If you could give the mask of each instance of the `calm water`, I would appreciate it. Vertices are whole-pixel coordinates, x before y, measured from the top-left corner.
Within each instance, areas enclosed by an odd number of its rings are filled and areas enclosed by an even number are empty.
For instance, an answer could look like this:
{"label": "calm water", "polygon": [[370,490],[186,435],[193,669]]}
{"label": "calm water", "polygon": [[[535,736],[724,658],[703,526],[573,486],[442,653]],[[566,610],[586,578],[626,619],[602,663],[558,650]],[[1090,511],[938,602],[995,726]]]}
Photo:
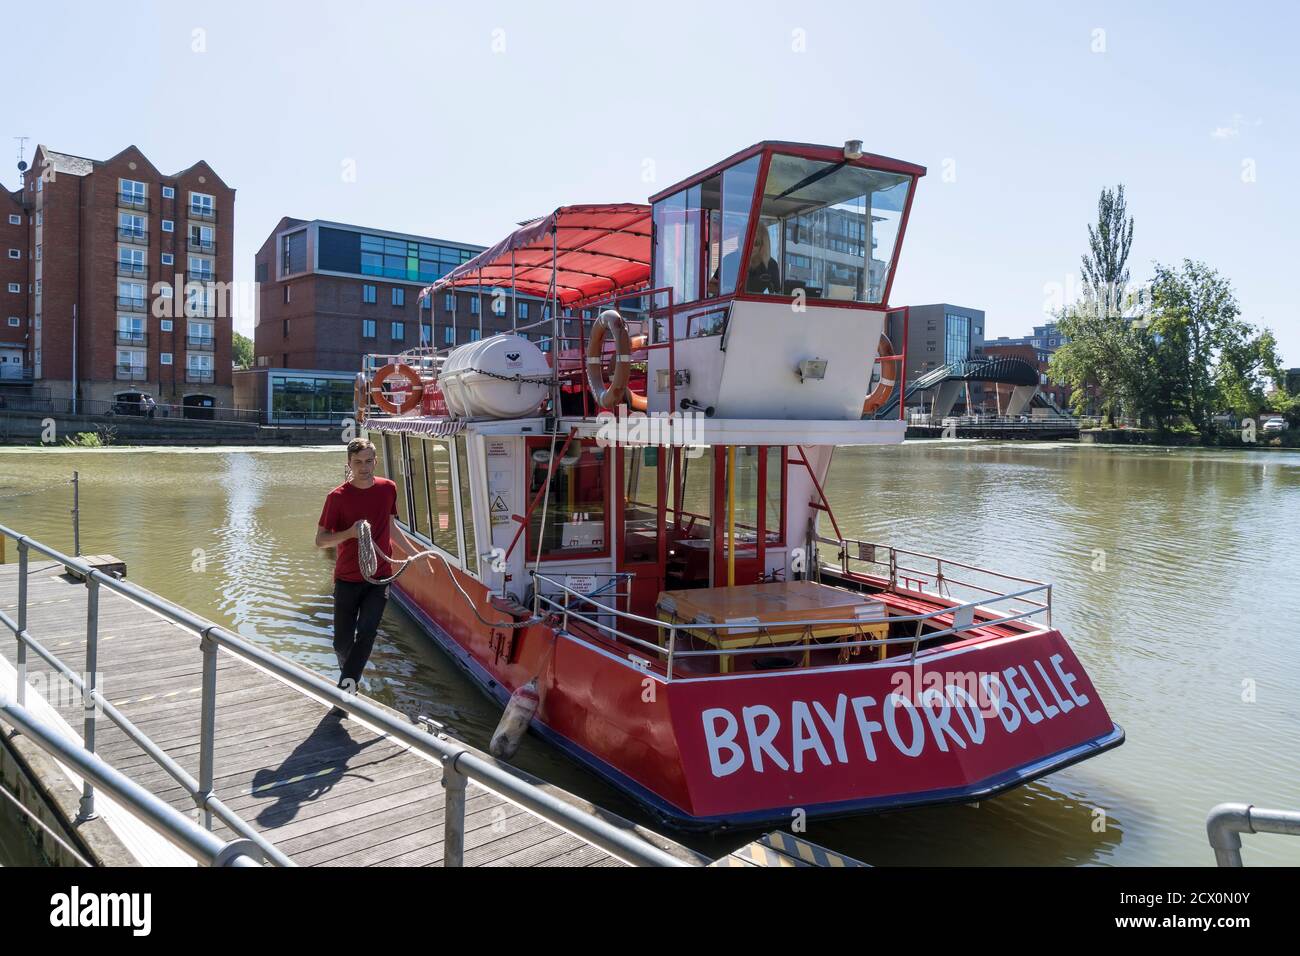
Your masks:
{"label": "calm water", "polygon": [[[810,824],[809,838],[878,864],[1210,864],[1203,819],[1214,803],[1229,800],[1300,809],[1300,564],[1292,558],[1300,533],[1300,454],[936,442],[838,451],[827,490],[845,535],[940,554],[1055,583],[1055,616],[1129,739],[1124,747],[982,804]],[[95,452],[0,449],[0,521],[70,549],[69,489],[38,496],[3,497],[80,471],[82,479],[82,551],[114,553],[127,562],[131,579],[331,676],[329,560],[311,544],[324,493],[342,479],[338,450],[111,450]],[[484,747],[500,714],[391,604],[364,681],[365,692],[404,712],[429,714],[472,743]],[[520,765],[613,810],[643,819],[618,793],[531,737],[517,758]],[[1300,840],[1262,835],[1244,840],[1247,864],[1300,864]],[[733,837],[695,843],[717,853],[745,840]]]}

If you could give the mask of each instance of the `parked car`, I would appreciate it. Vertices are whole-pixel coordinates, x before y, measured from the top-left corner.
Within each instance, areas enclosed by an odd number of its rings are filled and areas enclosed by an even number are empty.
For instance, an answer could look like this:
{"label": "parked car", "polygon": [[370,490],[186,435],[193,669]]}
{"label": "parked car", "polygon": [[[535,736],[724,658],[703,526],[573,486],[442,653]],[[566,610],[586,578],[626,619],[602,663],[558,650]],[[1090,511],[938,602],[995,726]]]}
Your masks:
{"label": "parked car", "polygon": [[156,410],[156,404],[152,397],[146,394],[137,395],[122,395],[109,408],[107,412],[108,416],[125,415],[153,418]]}
{"label": "parked car", "polygon": [[1266,433],[1279,433],[1287,430],[1288,424],[1286,420],[1282,418],[1272,418],[1264,421],[1262,425],[1262,431]]}

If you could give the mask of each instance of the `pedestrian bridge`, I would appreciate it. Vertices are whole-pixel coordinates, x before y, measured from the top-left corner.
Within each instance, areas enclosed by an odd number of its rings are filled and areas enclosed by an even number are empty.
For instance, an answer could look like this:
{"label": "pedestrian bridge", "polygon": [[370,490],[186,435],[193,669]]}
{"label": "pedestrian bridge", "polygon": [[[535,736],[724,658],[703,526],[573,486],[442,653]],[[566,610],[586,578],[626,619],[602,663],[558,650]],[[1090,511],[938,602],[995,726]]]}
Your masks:
{"label": "pedestrian bridge", "polygon": [[[1012,385],[1012,393],[1006,408],[1001,410],[1004,416],[1012,418],[1026,414],[1037,396],[1053,416],[1068,417],[1048,396],[1039,394],[1039,372],[1030,362],[1014,356],[998,356],[951,363],[932,370],[907,383],[904,402],[932,391],[928,404],[932,404],[931,417],[937,421],[949,416],[954,406],[971,381]],[[896,391],[889,401],[876,412],[875,418],[897,418],[899,397]]]}

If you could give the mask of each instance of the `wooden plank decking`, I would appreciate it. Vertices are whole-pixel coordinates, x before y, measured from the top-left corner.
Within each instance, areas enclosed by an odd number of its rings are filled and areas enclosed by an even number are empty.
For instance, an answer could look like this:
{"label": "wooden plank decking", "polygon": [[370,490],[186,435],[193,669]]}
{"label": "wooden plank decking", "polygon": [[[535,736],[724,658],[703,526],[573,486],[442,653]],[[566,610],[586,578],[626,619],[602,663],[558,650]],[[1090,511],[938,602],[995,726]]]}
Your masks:
{"label": "wooden plank decking", "polygon": [[[444,795],[437,763],[357,721],[329,716],[329,706],[222,649],[218,654],[214,791],[225,803],[299,865],[441,865],[443,849]],[[100,688],[109,701],[192,775],[198,776],[202,657],[197,636],[101,585],[98,617]],[[471,782],[467,796],[464,865],[541,866],[622,865],[618,860]],[[66,575],[58,563],[33,560],[28,593],[28,631],[78,673],[84,668],[86,585]],[[110,764],[181,811],[194,814],[196,805],[180,785],[104,715],[98,720],[96,752]],[[0,566],[0,607],[16,618],[17,566]],[[80,702],[66,699],[57,710],[79,734],[83,723]],[[15,664],[16,638],[0,626],[0,656]],[[643,830],[639,831],[669,851],[698,862],[692,851]],[[53,672],[30,650],[27,669],[32,680]],[[213,831],[226,840],[237,835],[217,820]],[[584,801],[542,784],[579,806],[591,809]]]}

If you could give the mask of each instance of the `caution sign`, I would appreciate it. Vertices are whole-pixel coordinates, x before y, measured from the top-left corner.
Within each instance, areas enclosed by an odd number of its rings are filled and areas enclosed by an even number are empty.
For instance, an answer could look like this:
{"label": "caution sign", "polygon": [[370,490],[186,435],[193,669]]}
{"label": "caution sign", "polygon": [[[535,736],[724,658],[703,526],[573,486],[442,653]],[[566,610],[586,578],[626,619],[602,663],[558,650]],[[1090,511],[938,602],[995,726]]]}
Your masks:
{"label": "caution sign", "polygon": [[490,506],[490,519],[493,524],[508,522],[510,519],[511,510],[505,492],[497,492],[492,495]]}

